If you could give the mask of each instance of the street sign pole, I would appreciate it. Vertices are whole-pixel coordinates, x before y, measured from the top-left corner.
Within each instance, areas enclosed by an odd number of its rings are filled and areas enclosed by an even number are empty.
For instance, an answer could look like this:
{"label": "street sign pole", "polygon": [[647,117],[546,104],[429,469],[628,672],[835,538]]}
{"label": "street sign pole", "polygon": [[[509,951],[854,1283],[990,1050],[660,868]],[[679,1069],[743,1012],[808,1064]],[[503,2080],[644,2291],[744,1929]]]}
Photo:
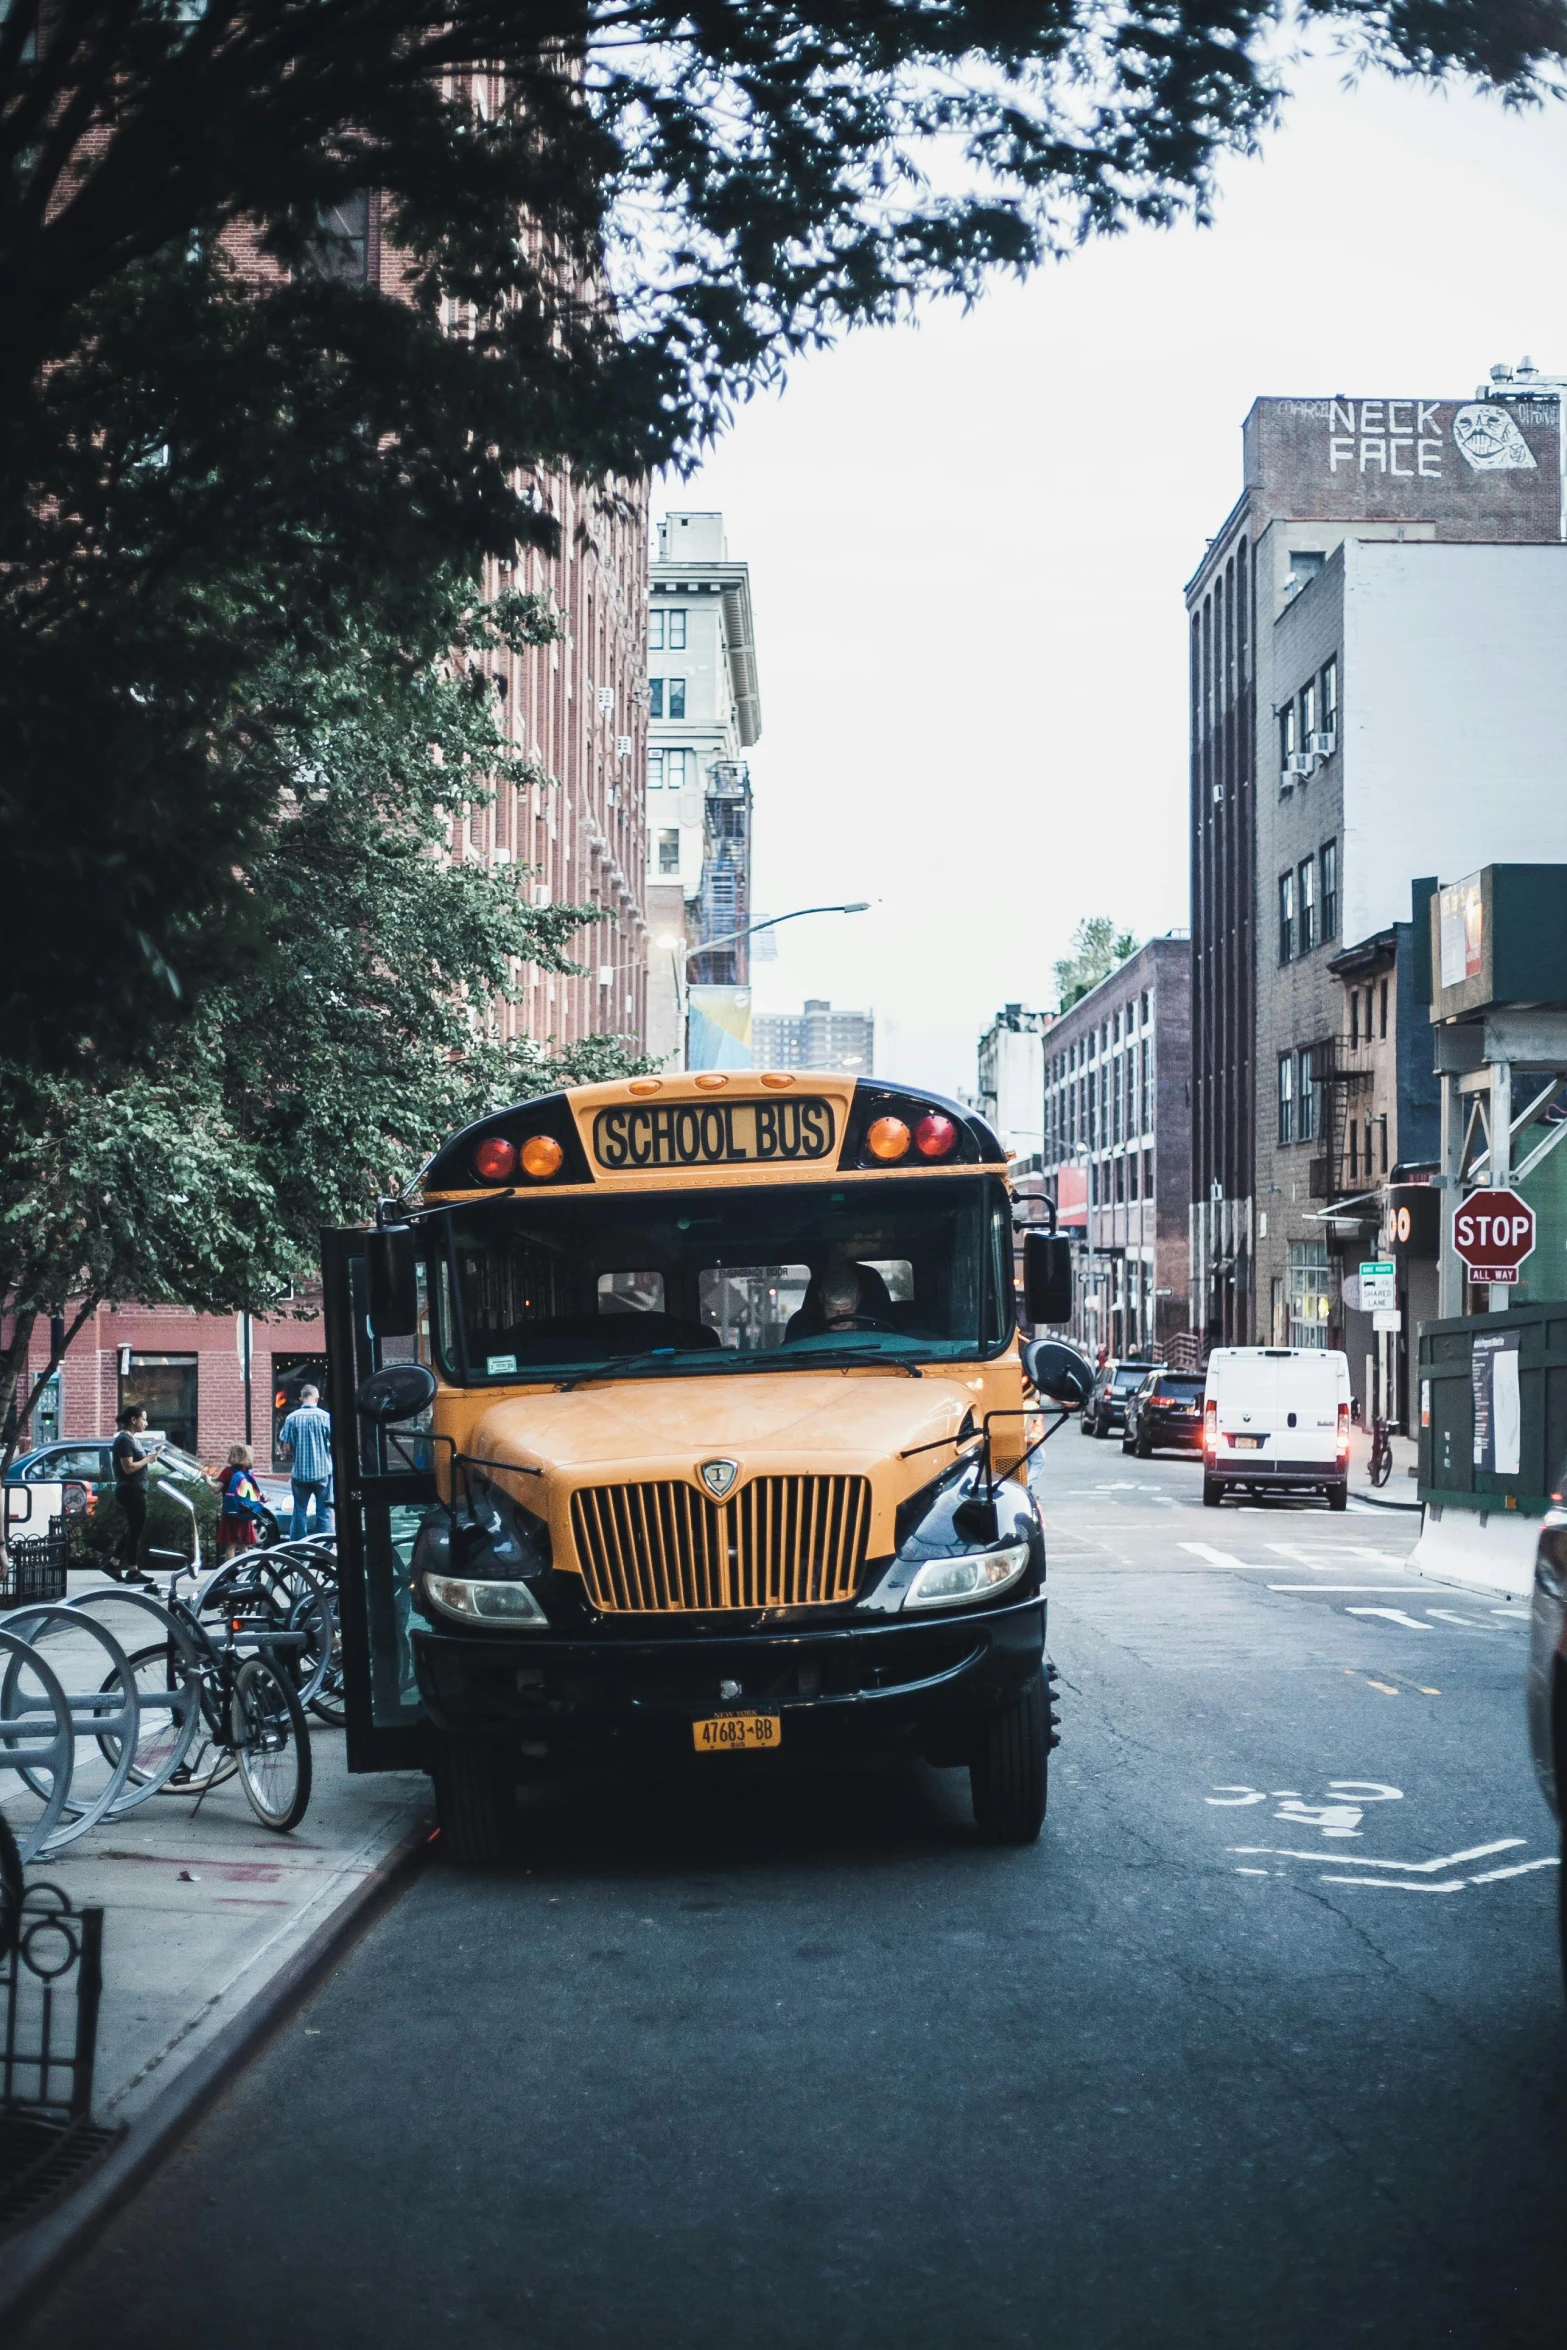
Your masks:
{"label": "street sign pole", "polygon": [[[1510,1187],[1512,1107],[1511,1063],[1505,1059],[1491,1062],[1489,1186],[1495,1191],[1505,1191]],[[1489,1305],[1492,1312],[1505,1312],[1510,1304],[1506,1285],[1491,1283]]]}

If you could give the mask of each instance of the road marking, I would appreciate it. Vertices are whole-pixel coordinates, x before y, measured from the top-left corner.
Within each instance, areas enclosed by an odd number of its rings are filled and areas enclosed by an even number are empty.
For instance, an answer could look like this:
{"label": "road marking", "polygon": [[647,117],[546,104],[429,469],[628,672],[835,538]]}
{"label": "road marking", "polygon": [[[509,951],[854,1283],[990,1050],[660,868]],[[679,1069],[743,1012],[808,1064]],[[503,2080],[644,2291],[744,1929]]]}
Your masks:
{"label": "road marking", "polygon": [[[1407,1586],[1384,1583],[1365,1585],[1312,1583],[1304,1584],[1282,1583],[1267,1585],[1269,1591],[1290,1592],[1313,1592],[1339,1594],[1365,1594],[1379,1592],[1403,1592]],[[1350,1612],[1385,1612],[1358,1610]]]}
{"label": "road marking", "polygon": [[1250,1563],[1241,1561],[1235,1554],[1204,1543],[1186,1541],[1179,1546],[1188,1553],[1216,1566],[1232,1568],[1247,1568]]}
{"label": "road marking", "polygon": [[1407,1564],[1408,1553],[1396,1554],[1366,1545],[1352,1545],[1347,1547],[1350,1555],[1369,1563],[1402,1568]]}
{"label": "road marking", "polygon": [[1486,1636],[1486,1627],[1475,1624],[1471,1619],[1466,1619],[1448,1610],[1428,1607],[1425,1612],[1429,1616],[1434,1617],[1479,1636]]}
{"label": "road marking", "polygon": [[1435,1629],[1429,1624],[1413,1617],[1403,1610],[1392,1608],[1354,1607],[1344,1611],[1352,1615],[1365,1617],[1374,1616],[1387,1619],[1405,1628],[1425,1631]]}
{"label": "road marking", "polygon": [[1237,1867],[1234,1873],[1248,1876],[1266,1878],[1272,1873],[1265,1869],[1246,1867]]}
{"label": "road marking", "polygon": [[1397,1688],[1384,1682],[1368,1678],[1368,1685],[1381,1693],[1394,1697],[1400,1694]]}
{"label": "road marking", "polygon": [[1524,1863],[1482,1873],[1472,1878],[1470,1882],[1477,1884],[1491,1883],[1518,1876],[1543,1868],[1561,1867],[1560,1856],[1552,1855]]}
{"label": "road marking", "polygon": [[1471,1861],[1523,1846],[1527,1840],[1522,1837],[1509,1837],[1427,1861],[1410,1862],[1331,1853],[1302,1851],[1288,1848],[1230,1847],[1232,1854],[1249,1858],[1281,1857],[1310,1861],[1332,1858],[1337,1866],[1351,1865],[1369,1869],[1395,1870],[1412,1877],[1435,1876]]}
{"label": "road marking", "polygon": [[1531,1620],[1531,1611],[1525,1608],[1513,1606],[1492,1607],[1489,1612],[1493,1615],[1527,1622]]}
{"label": "road marking", "polygon": [[1356,1886],[1368,1889],[1402,1890],[1407,1892],[1440,1894],[1460,1892],[1465,1889],[1466,1880],[1460,1879],[1434,1884],[1419,1884],[1401,1880],[1358,1878],[1326,1874],[1319,1880],[1324,1883]]}

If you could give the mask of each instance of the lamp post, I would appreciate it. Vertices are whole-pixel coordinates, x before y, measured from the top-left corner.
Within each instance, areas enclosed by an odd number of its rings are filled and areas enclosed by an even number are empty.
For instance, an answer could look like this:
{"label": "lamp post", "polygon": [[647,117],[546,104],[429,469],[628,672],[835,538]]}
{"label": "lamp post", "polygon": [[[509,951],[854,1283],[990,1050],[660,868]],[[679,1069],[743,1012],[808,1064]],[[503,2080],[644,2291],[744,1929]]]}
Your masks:
{"label": "lamp post", "polygon": [[776,928],[786,922],[820,914],[853,914],[870,910],[871,901],[854,901],[844,903],[800,908],[715,938],[689,945],[674,934],[663,934],[654,943],[670,952],[675,965],[677,1004],[681,1024],[682,1066],[689,1067],[689,986],[686,975],[689,962],[698,956]]}

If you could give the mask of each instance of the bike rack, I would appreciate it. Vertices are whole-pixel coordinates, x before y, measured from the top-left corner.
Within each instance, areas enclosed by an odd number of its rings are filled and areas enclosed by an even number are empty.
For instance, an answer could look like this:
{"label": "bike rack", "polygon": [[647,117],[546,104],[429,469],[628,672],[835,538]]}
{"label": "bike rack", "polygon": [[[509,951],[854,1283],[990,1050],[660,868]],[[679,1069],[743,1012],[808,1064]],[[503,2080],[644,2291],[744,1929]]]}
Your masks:
{"label": "bike rack", "polygon": [[26,1672],[36,1676],[53,1717],[53,1732],[45,1736],[41,1722],[42,1706],[27,1704],[12,1718],[0,1710],[0,1771],[16,1771],[36,1795],[35,1773],[48,1772],[52,1784],[41,1813],[29,1833],[16,1835],[22,1861],[33,1858],[56,1829],[67,1802],[75,1757],[76,1729],[67,1696],[51,1666],[27,1643],[8,1630],[0,1629],[0,1658],[9,1658],[4,1679],[7,1690]]}
{"label": "bike rack", "polygon": [[[73,1730],[72,1778],[75,1740],[118,1741],[119,1750],[103,1789],[88,1802],[72,1803],[68,1786],[55,1828],[32,1848],[38,1857],[52,1857],[114,1811],[124,1791],[135,1756],[140,1726],[137,1684],[128,1657],[111,1632],[93,1618],[60,1603],[30,1607],[13,1618],[9,1630],[36,1668],[50,1631],[85,1632],[109,1657],[108,1679],[95,1690],[64,1692]],[[18,1701],[25,1669],[21,1655],[14,1655],[0,1680],[0,1734],[12,1722],[43,1708]],[[13,1766],[35,1794],[39,1793],[28,1764],[17,1761]],[[118,1682],[118,1694],[108,1683]]]}

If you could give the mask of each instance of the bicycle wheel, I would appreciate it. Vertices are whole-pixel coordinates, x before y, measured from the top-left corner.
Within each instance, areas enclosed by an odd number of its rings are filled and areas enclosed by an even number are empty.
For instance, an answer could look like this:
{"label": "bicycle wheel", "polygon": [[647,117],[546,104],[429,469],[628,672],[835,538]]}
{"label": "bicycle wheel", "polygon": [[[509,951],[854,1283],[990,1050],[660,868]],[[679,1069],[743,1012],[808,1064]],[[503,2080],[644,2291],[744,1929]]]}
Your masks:
{"label": "bicycle wheel", "polygon": [[305,1700],[310,1710],[326,1725],[340,1728],[346,1724],[346,1705],[339,1606],[336,1587],[332,1586],[323,1591],[322,1598],[328,1615],[330,1630],[329,1645],[320,1676],[313,1693]]}
{"label": "bicycle wheel", "polygon": [[247,1657],[236,1676],[230,1712],[230,1730],[243,1788],[253,1811],[264,1826],[280,1834],[294,1828],[304,1816],[311,1794],[312,1770],[308,1725],[297,1695],[287,1675],[264,1656]]}
{"label": "bicycle wheel", "polygon": [[[200,1719],[199,1702],[195,1686],[182,1669],[180,1653],[173,1642],[157,1642],[133,1652],[129,1659],[140,1702],[139,1730],[127,1780],[135,1793],[123,1798],[116,1807],[116,1817],[147,1796],[160,1790],[187,1761]],[[100,1732],[99,1745],[111,1760],[117,1759],[118,1748]]]}

